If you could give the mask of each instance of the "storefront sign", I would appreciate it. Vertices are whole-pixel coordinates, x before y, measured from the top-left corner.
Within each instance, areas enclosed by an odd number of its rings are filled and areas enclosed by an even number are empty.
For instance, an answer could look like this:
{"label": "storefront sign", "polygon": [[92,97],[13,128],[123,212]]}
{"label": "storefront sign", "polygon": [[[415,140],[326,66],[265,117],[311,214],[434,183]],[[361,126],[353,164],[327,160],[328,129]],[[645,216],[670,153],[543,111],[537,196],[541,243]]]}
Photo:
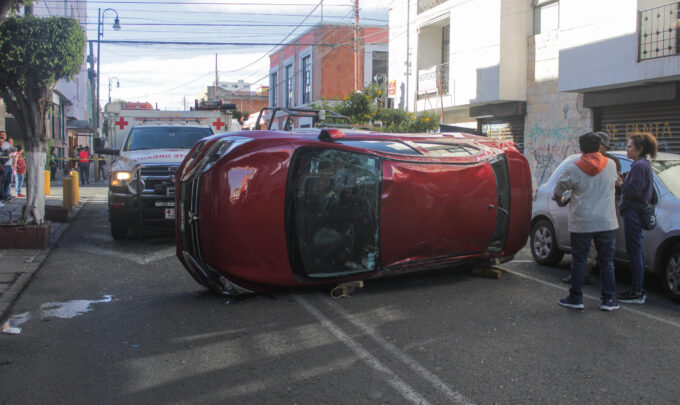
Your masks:
{"label": "storefront sign", "polygon": [[388,82],[388,96],[396,96],[397,81],[395,80],[393,80]]}
{"label": "storefront sign", "polygon": [[667,120],[666,122],[659,121],[657,122],[643,122],[619,124],[614,124],[610,123],[605,125],[604,130],[606,132],[610,135],[611,139],[615,141],[625,141],[631,134],[638,132],[648,132],[652,134],[657,138],[672,137],[672,133],[670,124]]}

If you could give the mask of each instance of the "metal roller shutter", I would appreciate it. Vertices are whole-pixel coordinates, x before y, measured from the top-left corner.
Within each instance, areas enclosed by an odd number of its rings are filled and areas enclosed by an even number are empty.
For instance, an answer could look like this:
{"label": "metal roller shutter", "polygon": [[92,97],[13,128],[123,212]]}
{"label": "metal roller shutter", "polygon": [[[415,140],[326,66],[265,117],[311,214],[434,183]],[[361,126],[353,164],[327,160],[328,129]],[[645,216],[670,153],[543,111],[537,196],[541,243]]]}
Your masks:
{"label": "metal roller shutter", "polygon": [[666,152],[680,153],[680,101],[660,102],[602,107],[595,109],[595,130],[608,132],[612,138],[613,144],[612,148],[616,150],[625,150],[628,136],[634,132],[649,132],[656,136],[659,147],[659,151]]}
{"label": "metal roller shutter", "polygon": [[518,115],[516,116],[512,116],[500,118],[492,118],[478,119],[479,130],[485,135],[490,138],[496,139],[511,140],[515,143],[520,152],[524,153],[524,131],[525,115]]}

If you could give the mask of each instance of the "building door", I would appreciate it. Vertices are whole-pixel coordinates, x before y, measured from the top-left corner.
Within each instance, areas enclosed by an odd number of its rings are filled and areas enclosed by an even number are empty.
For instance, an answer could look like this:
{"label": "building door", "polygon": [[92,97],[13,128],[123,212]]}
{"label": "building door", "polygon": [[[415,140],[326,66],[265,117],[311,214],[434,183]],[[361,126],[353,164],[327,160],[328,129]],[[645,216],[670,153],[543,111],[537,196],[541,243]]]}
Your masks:
{"label": "building door", "polygon": [[609,134],[613,142],[612,149],[619,150],[625,150],[628,137],[635,132],[648,132],[656,136],[660,151],[665,152],[680,153],[680,101],[655,102],[601,107],[595,109],[595,130],[604,131]]}
{"label": "building door", "polygon": [[482,118],[478,119],[478,131],[490,138],[495,139],[508,140],[513,141],[522,154],[524,151],[524,131],[525,115],[515,115],[517,116],[512,116],[497,118]]}

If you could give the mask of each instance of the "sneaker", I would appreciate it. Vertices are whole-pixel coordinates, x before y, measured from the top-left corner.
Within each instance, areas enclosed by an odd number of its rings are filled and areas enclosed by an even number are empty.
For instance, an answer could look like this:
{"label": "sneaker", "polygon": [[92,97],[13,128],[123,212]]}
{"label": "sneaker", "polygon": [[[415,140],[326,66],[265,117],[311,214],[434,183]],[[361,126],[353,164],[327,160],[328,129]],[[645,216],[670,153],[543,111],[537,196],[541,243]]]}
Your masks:
{"label": "sneaker", "polygon": [[631,291],[627,291],[623,293],[617,294],[617,300],[624,303],[639,304],[644,304],[646,300],[646,295],[644,291],[637,293]]}
{"label": "sneaker", "polygon": [[25,197],[25,195],[21,193],[17,195],[19,196],[17,197]]}
{"label": "sneaker", "polygon": [[0,201],[0,207],[4,207],[6,205],[4,203]]}
{"label": "sneaker", "polygon": [[601,304],[600,309],[604,311],[610,311],[615,310],[620,308],[616,300],[612,298],[607,298],[609,299],[604,299]]}
{"label": "sneaker", "polygon": [[569,296],[559,301],[559,305],[563,306],[564,307],[575,309],[584,309],[583,301],[582,297],[580,297],[569,295]]}

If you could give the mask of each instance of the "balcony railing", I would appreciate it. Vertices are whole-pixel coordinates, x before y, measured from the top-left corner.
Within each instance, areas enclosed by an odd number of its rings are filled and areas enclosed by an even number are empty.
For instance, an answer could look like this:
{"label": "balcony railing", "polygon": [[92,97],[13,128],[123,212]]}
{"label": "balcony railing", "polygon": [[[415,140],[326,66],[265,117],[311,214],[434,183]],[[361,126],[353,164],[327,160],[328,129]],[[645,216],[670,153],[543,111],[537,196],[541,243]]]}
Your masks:
{"label": "balcony railing", "polygon": [[671,56],[679,54],[680,44],[680,36],[678,35],[680,30],[680,0],[669,4],[639,11],[639,24],[640,28],[639,39],[639,61]]}
{"label": "balcony railing", "polygon": [[436,65],[426,69],[420,69],[418,72],[418,93],[419,97],[425,97],[430,94],[439,94],[444,95],[449,94],[449,63],[438,65]]}
{"label": "balcony railing", "polygon": [[432,8],[446,2],[447,0],[418,0],[418,14],[419,14]]}

